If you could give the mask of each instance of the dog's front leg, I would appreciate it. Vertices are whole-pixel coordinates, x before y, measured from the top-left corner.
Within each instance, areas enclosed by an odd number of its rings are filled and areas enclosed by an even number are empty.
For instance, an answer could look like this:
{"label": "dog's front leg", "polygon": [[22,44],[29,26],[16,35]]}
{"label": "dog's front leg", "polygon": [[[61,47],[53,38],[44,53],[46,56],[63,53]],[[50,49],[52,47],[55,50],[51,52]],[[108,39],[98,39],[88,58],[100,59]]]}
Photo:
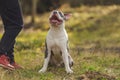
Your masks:
{"label": "dog's front leg", "polygon": [[69,65],[68,54],[67,48],[63,48],[62,51],[62,55],[65,67],[67,73],[73,73],[73,72],[70,67]]}
{"label": "dog's front leg", "polygon": [[51,50],[49,48],[47,52],[47,57],[45,57],[45,59],[44,64],[41,70],[39,70],[39,73],[43,73],[47,71],[48,64],[50,60],[51,52]]}
{"label": "dog's front leg", "polygon": [[70,54],[68,55],[69,63],[70,67],[72,67],[74,63],[72,58]]}

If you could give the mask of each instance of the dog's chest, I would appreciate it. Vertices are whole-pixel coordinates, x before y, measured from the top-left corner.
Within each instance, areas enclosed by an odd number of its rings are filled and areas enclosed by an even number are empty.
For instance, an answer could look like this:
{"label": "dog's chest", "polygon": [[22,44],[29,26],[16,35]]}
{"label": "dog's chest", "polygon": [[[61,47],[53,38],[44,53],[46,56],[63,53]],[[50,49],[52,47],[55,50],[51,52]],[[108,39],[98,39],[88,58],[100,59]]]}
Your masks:
{"label": "dog's chest", "polygon": [[50,30],[48,33],[47,38],[48,47],[49,46],[54,47],[58,47],[62,44],[68,39],[67,34],[65,30],[57,31]]}

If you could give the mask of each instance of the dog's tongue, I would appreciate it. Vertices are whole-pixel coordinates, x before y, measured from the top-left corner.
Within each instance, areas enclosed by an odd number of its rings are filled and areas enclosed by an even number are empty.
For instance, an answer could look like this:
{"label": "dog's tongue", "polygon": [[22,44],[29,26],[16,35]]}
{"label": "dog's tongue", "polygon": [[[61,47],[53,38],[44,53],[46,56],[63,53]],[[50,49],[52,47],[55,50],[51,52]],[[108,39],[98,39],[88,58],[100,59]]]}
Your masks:
{"label": "dog's tongue", "polygon": [[56,20],[51,20],[51,21],[56,27],[62,23]]}
{"label": "dog's tongue", "polygon": [[52,20],[51,22],[55,23],[59,22],[57,20]]}

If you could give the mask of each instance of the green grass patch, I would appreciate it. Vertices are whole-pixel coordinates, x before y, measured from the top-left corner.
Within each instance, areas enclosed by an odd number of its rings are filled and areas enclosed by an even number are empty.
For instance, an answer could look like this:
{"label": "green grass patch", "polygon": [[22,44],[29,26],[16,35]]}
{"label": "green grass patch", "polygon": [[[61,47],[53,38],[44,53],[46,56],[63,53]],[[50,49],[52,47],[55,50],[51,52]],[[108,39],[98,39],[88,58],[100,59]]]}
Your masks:
{"label": "green grass patch", "polygon": [[[74,74],[66,74],[65,70],[66,69],[62,68],[49,67],[47,72],[43,74],[39,74],[38,72],[41,67],[42,67],[44,59],[44,54],[45,44],[44,44],[48,29],[49,29],[48,20],[49,13],[44,14],[39,16],[40,15],[37,16],[36,21],[38,26],[27,30],[23,30],[17,38],[16,40],[15,49],[15,60],[25,68],[21,70],[11,71],[5,70],[1,68],[0,69],[0,80],[80,80],[80,76],[82,75],[86,75],[87,73],[92,72],[91,74],[94,74],[99,73],[99,75],[89,80],[97,80],[97,78],[100,78],[100,80],[111,80],[106,78],[106,76],[110,78],[110,76],[115,76],[113,77],[117,78],[112,80],[120,80],[120,58],[119,49],[118,52],[111,52],[103,49],[109,48],[111,49],[113,48],[120,47],[120,18],[120,6],[113,5],[111,6],[99,6],[93,7],[83,6],[76,8],[72,8],[64,10],[63,8],[63,11],[72,13],[73,14],[71,19],[70,20],[66,22],[66,29],[68,33],[69,37],[70,48],[70,52],[73,58],[75,63],[73,67]],[[93,47],[93,51],[86,50],[91,48],[92,49]],[[85,49],[83,52],[81,48]],[[27,18],[25,18],[25,21],[27,21]],[[0,34],[0,37],[2,37],[2,34]]]}

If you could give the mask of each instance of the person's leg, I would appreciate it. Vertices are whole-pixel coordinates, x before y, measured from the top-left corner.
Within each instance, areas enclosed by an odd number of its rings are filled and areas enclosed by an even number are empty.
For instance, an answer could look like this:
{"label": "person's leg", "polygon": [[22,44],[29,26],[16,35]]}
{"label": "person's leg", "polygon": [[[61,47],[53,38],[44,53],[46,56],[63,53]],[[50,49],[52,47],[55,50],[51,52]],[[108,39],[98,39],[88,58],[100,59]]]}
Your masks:
{"label": "person's leg", "polygon": [[12,28],[12,27],[9,29],[5,29],[5,31],[0,42],[0,53],[5,54],[3,53],[7,54],[7,51],[8,53],[10,49],[13,48],[13,44],[15,40],[16,36],[17,36],[21,29],[21,27],[17,28]]}
{"label": "person's leg", "polygon": [[14,47],[15,41],[14,41],[11,46],[10,50],[7,52],[7,56],[9,57],[10,63],[11,64],[15,62],[14,57]]}
{"label": "person's leg", "polygon": [[[23,26],[23,21],[21,12],[18,0],[4,0],[5,2],[3,8],[4,6],[4,9],[1,14],[1,17],[3,21],[5,31],[0,42],[0,53],[1,55],[5,54],[10,56],[8,56],[10,59],[11,60],[14,58],[13,51],[15,40],[15,39],[21,30]],[[10,53],[7,52],[12,52]]]}
{"label": "person's leg", "polygon": [[9,61],[12,66],[14,66],[15,69],[22,69],[23,67],[19,65],[15,62],[14,55],[14,48],[15,40],[12,44],[11,48],[10,49],[7,53],[8,58],[9,56]]}
{"label": "person's leg", "polygon": [[1,15],[3,22],[5,31],[1,40],[0,45],[0,53],[7,53],[11,48],[12,46],[13,48],[12,44],[15,40],[16,36],[18,35],[21,30],[23,26],[23,21],[21,11],[18,0],[5,0],[4,3],[5,1],[3,8],[4,6],[4,11],[3,9],[4,13],[3,11]]}

